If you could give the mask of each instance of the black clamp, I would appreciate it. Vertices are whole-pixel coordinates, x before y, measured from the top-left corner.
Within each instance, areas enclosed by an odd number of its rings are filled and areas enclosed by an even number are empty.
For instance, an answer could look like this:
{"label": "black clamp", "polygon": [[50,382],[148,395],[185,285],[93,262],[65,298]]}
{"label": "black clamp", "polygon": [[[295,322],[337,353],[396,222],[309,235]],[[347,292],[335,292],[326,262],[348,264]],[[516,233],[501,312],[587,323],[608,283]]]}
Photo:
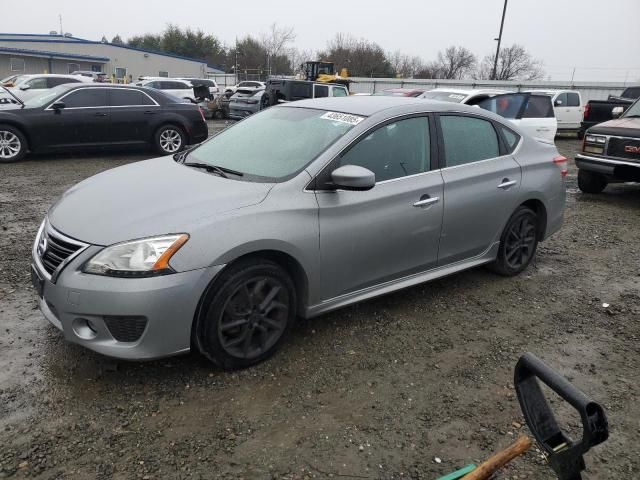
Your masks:
{"label": "black clamp", "polygon": [[[583,456],[590,448],[603,442],[608,438],[608,424],[603,407],[592,400],[530,352],[526,353],[519,360],[515,368],[514,383],[520,405],[529,428],[539,444],[546,452],[549,464],[560,480],[581,480],[581,471],[585,469]],[[583,426],[582,440],[574,441],[562,432],[538,382],[538,379],[548,386],[575,409],[580,415]]]}

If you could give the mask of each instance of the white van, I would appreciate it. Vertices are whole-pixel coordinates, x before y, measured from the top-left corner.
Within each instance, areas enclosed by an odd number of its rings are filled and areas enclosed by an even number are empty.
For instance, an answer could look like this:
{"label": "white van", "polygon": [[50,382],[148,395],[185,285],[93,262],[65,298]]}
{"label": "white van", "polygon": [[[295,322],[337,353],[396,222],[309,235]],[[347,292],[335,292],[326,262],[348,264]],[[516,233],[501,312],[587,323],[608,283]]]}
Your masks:
{"label": "white van", "polygon": [[558,126],[558,132],[571,131],[580,129],[581,124],[583,117],[584,109],[581,98],[580,92],[573,90],[530,90],[529,92],[537,94],[543,94],[551,97]]}

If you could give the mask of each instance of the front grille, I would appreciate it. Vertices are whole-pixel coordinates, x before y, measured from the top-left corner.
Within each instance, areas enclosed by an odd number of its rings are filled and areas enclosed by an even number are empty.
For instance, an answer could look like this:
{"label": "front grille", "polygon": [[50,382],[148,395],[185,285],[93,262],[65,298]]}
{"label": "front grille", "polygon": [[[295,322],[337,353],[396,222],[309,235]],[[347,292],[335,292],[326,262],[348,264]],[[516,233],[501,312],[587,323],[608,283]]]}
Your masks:
{"label": "front grille", "polygon": [[[628,159],[638,161],[640,161],[640,139],[610,137],[608,143],[608,148],[607,152],[609,156]],[[635,147],[630,151],[625,151],[625,147]]]}
{"label": "front grille", "polygon": [[135,342],[140,338],[144,331],[148,320],[144,317],[135,317],[131,316],[127,317],[115,316],[106,316],[104,319],[106,325],[114,339],[121,342]]}
{"label": "front grille", "polygon": [[42,233],[37,246],[37,252],[40,258],[43,267],[46,271],[50,275],[69,257],[85,246],[82,243],[70,241],[72,239],[67,239],[50,228],[45,228]]}

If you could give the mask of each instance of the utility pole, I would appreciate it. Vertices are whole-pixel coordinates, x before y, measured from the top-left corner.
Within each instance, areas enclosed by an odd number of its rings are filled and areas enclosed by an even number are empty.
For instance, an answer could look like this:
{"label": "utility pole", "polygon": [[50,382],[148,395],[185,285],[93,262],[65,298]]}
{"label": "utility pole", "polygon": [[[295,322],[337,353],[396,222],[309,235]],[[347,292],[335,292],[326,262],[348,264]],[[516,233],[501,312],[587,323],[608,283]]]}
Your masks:
{"label": "utility pole", "polygon": [[236,86],[239,82],[238,81],[238,46],[237,37],[236,35],[235,44],[235,63],[234,70],[235,78],[235,82]]}
{"label": "utility pole", "polygon": [[62,36],[64,35],[63,28],[62,20],[62,16],[63,15],[59,14],[59,19],[60,31],[60,35]]}
{"label": "utility pole", "polygon": [[498,60],[501,42],[502,36],[505,17],[506,13],[507,5],[508,0],[504,0],[504,5],[503,9],[501,22],[499,34],[499,38],[493,39],[497,41],[497,47],[494,62],[493,70],[491,79],[494,80],[496,79],[497,67]]}

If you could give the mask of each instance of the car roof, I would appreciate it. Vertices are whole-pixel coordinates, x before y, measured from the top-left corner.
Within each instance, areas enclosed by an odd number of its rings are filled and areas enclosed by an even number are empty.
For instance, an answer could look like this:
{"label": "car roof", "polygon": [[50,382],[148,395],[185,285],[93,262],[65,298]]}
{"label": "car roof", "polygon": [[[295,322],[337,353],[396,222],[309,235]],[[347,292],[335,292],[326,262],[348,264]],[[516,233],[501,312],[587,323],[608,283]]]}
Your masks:
{"label": "car roof", "polygon": [[369,116],[388,109],[406,107],[406,111],[410,110],[424,112],[430,112],[453,111],[488,114],[490,112],[466,105],[406,97],[382,96],[351,96],[347,97],[328,97],[316,99],[306,99],[281,105],[299,108],[311,108],[338,112],[356,115]]}

